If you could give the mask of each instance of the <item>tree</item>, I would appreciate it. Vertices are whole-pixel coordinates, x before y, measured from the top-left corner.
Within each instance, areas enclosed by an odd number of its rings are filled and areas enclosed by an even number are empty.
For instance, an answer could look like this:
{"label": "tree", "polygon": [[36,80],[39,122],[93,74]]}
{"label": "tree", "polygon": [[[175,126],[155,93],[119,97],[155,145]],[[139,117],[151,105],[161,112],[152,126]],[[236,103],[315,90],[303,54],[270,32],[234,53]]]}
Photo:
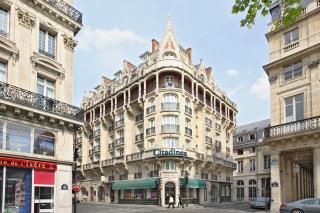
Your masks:
{"label": "tree", "polygon": [[242,13],[246,13],[246,14],[245,18],[240,21],[240,25],[241,27],[246,26],[249,28],[253,27],[255,23],[256,16],[260,13],[260,15],[265,16],[269,13],[269,7],[273,3],[279,1],[282,2],[283,13],[282,14],[282,25],[287,26],[294,22],[301,14],[302,12],[302,7],[301,0],[276,0],[278,1],[273,0],[235,0],[235,4],[232,8],[232,13],[235,14]]}

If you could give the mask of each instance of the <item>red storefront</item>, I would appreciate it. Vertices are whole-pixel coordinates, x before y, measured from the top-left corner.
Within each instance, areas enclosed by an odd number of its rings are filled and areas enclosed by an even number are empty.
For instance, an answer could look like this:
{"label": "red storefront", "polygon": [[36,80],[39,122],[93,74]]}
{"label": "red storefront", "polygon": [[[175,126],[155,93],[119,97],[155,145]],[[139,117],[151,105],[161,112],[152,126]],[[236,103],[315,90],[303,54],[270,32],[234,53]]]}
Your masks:
{"label": "red storefront", "polygon": [[12,212],[26,213],[54,212],[55,176],[55,172],[57,169],[57,164],[43,161],[25,159],[5,157],[0,157],[0,204],[1,212],[7,211]]}

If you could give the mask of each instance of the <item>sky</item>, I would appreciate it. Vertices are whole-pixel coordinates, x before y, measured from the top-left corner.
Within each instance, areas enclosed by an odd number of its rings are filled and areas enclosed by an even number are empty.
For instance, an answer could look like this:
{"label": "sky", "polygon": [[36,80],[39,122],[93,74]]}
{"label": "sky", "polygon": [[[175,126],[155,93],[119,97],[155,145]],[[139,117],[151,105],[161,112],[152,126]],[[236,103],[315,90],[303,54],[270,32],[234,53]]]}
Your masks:
{"label": "sky", "polygon": [[268,47],[265,35],[270,18],[269,16],[257,18],[255,26],[251,29],[240,27],[240,21],[244,14],[238,15],[231,14],[231,10],[234,0],[74,0],[74,7],[83,13],[83,27],[76,37],[78,45],[75,50],[73,72],[74,89],[73,101],[74,105],[79,106],[83,96],[99,84],[102,76],[114,78],[113,74],[123,68],[123,59],[137,65],[141,62],[139,55],[146,51],[151,49],[151,39],[161,41],[164,35],[168,14],[171,18],[176,38],[179,44],[186,48],[191,47],[193,51],[193,63],[197,64],[202,58],[206,67],[213,67],[215,80],[221,89],[227,92],[228,96],[237,104],[238,111],[237,118],[238,125],[245,124],[269,118],[270,114],[269,86],[267,77],[262,66],[268,63]]}

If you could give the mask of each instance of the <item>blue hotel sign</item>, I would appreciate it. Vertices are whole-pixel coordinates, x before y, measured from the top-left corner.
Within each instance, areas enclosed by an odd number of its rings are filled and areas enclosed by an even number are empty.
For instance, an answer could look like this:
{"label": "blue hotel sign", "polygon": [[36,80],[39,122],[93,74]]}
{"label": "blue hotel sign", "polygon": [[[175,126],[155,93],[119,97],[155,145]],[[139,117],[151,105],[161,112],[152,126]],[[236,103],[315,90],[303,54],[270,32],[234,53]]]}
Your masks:
{"label": "blue hotel sign", "polygon": [[183,157],[187,157],[187,152],[173,148],[169,149],[155,149],[153,150],[153,154],[155,157],[160,156],[174,156]]}

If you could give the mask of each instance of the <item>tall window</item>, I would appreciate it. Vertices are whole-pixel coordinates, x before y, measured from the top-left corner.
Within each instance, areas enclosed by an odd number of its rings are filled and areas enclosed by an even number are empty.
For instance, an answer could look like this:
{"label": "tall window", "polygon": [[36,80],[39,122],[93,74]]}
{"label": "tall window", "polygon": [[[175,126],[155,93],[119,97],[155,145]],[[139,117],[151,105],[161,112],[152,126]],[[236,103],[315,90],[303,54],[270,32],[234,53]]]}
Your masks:
{"label": "tall window", "polygon": [[150,149],[156,148],[155,140],[154,139],[150,139],[149,141],[148,139],[148,144]]}
{"label": "tall window", "polygon": [[55,138],[53,134],[45,130],[41,129],[35,129],[34,134],[34,152],[35,154],[39,154],[51,156],[54,156],[54,150]]}
{"label": "tall window", "polygon": [[39,52],[42,54],[44,54],[49,57],[54,59],[56,54],[55,55],[56,47],[56,35],[45,30],[41,29],[40,28],[39,35]]}
{"label": "tall window", "polygon": [[54,98],[54,82],[51,81],[44,78],[38,77],[37,82],[37,90],[38,94],[49,97],[50,98]]}
{"label": "tall window", "polygon": [[244,181],[242,180],[238,180],[237,183],[237,200],[242,201],[244,198]]}
{"label": "tall window", "polygon": [[243,161],[238,161],[238,171],[239,173],[243,172]]}
{"label": "tall window", "polygon": [[264,169],[270,169],[271,168],[270,165],[271,164],[270,155],[264,155]]}
{"label": "tall window", "polygon": [[176,163],[173,161],[166,161],[165,164],[165,168],[166,170],[170,170],[175,171],[176,169]]}
{"label": "tall window", "polygon": [[7,81],[7,65],[5,63],[1,62],[0,63],[0,81],[5,82]]}
{"label": "tall window", "polygon": [[304,118],[304,95],[302,94],[300,94],[295,96],[289,97],[284,99],[285,105],[285,122],[289,122],[301,120]]}
{"label": "tall window", "polygon": [[299,28],[296,28],[284,34],[284,39],[285,45],[288,45],[294,42],[299,40]]}
{"label": "tall window", "polygon": [[177,96],[172,94],[167,94],[169,95],[165,95],[164,98],[164,102],[167,103],[177,103]]}
{"label": "tall window", "polygon": [[250,171],[255,171],[255,159],[251,159],[249,160],[250,166]]}
{"label": "tall window", "polygon": [[168,87],[173,87],[174,85],[174,76],[165,76],[165,86]]}
{"label": "tall window", "polygon": [[178,124],[178,117],[176,116],[163,116],[163,123],[164,125],[168,124],[170,125],[174,125]]}
{"label": "tall window", "polygon": [[155,119],[153,118],[148,120],[149,122],[149,128],[155,127]]}
{"label": "tall window", "polygon": [[8,11],[1,8],[0,9],[0,35],[6,37],[8,36],[9,30],[9,15]]}
{"label": "tall window", "polygon": [[15,123],[8,122],[7,124],[6,149],[8,150],[21,152],[30,153],[31,151],[31,128],[28,126]]}
{"label": "tall window", "polygon": [[292,64],[288,66],[284,67],[283,73],[283,77],[284,81],[287,81],[301,77],[303,73],[302,68],[302,63],[300,60],[300,62]]}
{"label": "tall window", "polygon": [[252,179],[250,180],[249,181],[249,198],[250,200],[254,200],[257,196],[257,185],[256,187],[257,183],[256,180]]}
{"label": "tall window", "polygon": [[171,138],[167,137],[169,138],[164,138],[163,142],[163,146],[165,147],[169,147],[173,148],[178,147],[178,142],[177,138]]}

